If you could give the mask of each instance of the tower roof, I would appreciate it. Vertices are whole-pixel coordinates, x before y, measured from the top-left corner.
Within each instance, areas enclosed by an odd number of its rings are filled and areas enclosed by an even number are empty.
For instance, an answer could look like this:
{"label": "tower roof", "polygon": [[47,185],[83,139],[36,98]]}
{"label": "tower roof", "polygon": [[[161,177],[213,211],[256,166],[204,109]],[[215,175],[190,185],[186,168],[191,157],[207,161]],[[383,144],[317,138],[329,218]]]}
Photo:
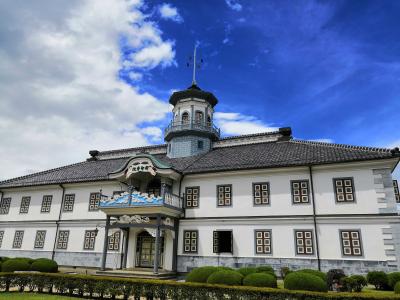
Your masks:
{"label": "tower roof", "polygon": [[191,86],[184,90],[175,92],[172,94],[169,100],[169,103],[175,106],[178,101],[183,99],[192,98],[197,98],[202,99],[206,101],[213,107],[218,103],[218,101],[216,97],[210,92],[205,91],[199,88],[196,84],[192,84]]}

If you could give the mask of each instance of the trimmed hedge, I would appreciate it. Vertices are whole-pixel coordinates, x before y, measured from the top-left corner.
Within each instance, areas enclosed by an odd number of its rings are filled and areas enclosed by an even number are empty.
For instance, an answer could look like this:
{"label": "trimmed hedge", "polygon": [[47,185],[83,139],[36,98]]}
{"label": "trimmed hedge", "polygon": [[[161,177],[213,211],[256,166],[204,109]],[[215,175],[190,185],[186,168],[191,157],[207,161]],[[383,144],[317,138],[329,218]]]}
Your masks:
{"label": "trimmed hedge", "polygon": [[287,275],[284,281],[284,288],[291,290],[303,290],[310,291],[327,292],[328,288],[326,283],[318,276],[302,272],[294,272]]}
{"label": "trimmed hedge", "polygon": [[316,276],[320,277],[322,280],[326,282],[327,281],[327,277],[326,273],[316,270],[312,269],[302,269],[294,272],[296,272],[296,273],[300,272],[302,273],[306,273]]}
{"label": "trimmed hedge", "polygon": [[394,293],[396,294],[400,294],[400,282],[397,282],[394,287]]}
{"label": "trimmed hedge", "polygon": [[2,272],[6,272],[23,271],[29,271],[31,267],[31,266],[28,261],[29,260],[18,258],[14,258],[8,260],[3,263],[2,264],[1,268]]}
{"label": "trimmed hedge", "polygon": [[31,269],[32,271],[36,271],[48,273],[57,273],[58,271],[58,263],[53,260],[44,258],[40,258],[33,261],[33,263],[31,265]]}
{"label": "trimmed hedge", "polygon": [[372,271],[367,273],[367,279],[368,283],[374,285],[376,290],[383,290],[388,289],[388,277],[386,273],[382,271]]}
{"label": "trimmed hedge", "polygon": [[265,272],[263,273],[253,273],[246,276],[243,280],[243,284],[244,286],[265,287],[276,288],[277,286],[277,280],[272,274]]}
{"label": "trimmed hedge", "polygon": [[242,285],[243,275],[236,271],[226,270],[222,270],[211,274],[207,279],[207,283],[212,284],[217,284],[230,285],[235,286]]}
{"label": "trimmed hedge", "polygon": [[388,274],[387,273],[388,283],[388,284],[391,289],[395,289],[394,288],[396,284],[396,283],[400,281],[400,272],[393,272]]}
{"label": "trimmed hedge", "polygon": [[208,278],[211,274],[216,272],[220,270],[216,267],[210,266],[204,266],[206,267],[201,267],[193,269],[186,277],[186,281],[189,282],[193,282],[206,283]]}
{"label": "trimmed hedge", "polygon": [[257,268],[251,267],[244,267],[237,270],[237,271],[243,275],[245,278],[248,275],[255,273],[257,273]]}
{"label": "trimmed hedge", "polygon": [[260,266],[255,269],[257,269],[257,273],[270,273],[274,275],[275,276],[276,276],[275,273],[274,269],[270,266],[266,266],[268,265],[264,266]]}
{"label": "trimmed hedge", "polygon": [[365,277],[361,275],[351,275],[353,276],[345,277],[341,278],[341,282],[343,291],[353,292],[361,292],[363,288],[363,287],[367,286],[367,281]]}
{"label": "trimmed hedge", "polygon": [[385,295],[380,296],[369,293],[360,295],[348,293],[327,293],[300,291],[243,286],[232,286],[214,285],[195,283],[180,282],[165,280],[153,280],[126,278],[104,277],[99,276],[37,273],[0,273],[0,289],[9,291],[10,288],[16,288],[22,291],[27,287],[33,291],[39,291],[49,293],[56,293],[93,299],[97,299],[101,297],[114,298],[117,296],[124,299],[131,297],[138,300],[141,296],[150,299],[199,300],[211,299],[216,300],[236,299],[245,300],[261,299],[280,300],[371,300],[400,299],[400,297],[393,295],[393,297]]}

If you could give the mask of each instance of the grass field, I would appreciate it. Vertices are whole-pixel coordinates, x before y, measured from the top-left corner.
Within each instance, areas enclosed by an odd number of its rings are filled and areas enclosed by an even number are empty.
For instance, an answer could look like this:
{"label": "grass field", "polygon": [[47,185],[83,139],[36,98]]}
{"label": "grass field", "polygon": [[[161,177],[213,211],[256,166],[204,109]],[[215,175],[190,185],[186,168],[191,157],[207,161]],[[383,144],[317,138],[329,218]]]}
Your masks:
{"label": "grass field", "polygon": [[20,293],[16,292],[4,293],[0,292],[0,299],[15,300],[23,300],[28,299],[28,300],[32,299],[37,300],[64,300],[79,299],[75,297],[74,298],[61,296],[31,293]]}

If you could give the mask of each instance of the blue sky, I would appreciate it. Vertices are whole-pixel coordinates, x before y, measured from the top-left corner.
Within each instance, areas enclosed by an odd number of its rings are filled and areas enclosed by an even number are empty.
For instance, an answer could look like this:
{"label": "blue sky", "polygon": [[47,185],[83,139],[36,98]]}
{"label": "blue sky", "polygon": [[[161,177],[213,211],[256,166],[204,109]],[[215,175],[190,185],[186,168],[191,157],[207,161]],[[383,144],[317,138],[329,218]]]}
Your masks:
{"label": "blue sky", "polygon": [[295,137],[305,139],[329,139],[339,143],[380,146],[388,146],[400,140],[400,132],[397,128],[400,105],[400,1],[362,1],[230,1],[231,7],[224,1],[168,1],[181,17],[175,22],[170,19],[164,19],[154,12],[163,2],[154,1],[145,9],[163,32],[163,37],[174,41],[177,65],[166,68],[160,67],[153,69],[138,82],[122,77],[128,82],[167,101],[171,89],[181,89],[187,87],[191,80],[191,70],[184,65],[192,52],[194,43],[199,42],[199,54],[206,62],[197,75],[199,86],[214,93],[220,101],[216,111],[233,112],[252,116],[273,127],[292,126]]}
{"label": "blue sky", "polygon": [[197,75],[199,87],[214,93],[219,100],[214,121],[227,136],[275,130],[280,127],[291,126],[295,138],[391,148],[400,145],[398,118],[400,106],[400,0],[375,1],[257,0],[151,1],[141,0],[73,0],[65,1],[43,0],[39,1],[3,0],[0,4],[0,141],[0,180],[86,160],[90,149],[108,150],[163,143],[163,129],[169,122],[171,108],[167,101],[172,91],[187,88],[191,83],[191,70],[185,66],[195,44],[199,43],[198,54],[205,62]]}

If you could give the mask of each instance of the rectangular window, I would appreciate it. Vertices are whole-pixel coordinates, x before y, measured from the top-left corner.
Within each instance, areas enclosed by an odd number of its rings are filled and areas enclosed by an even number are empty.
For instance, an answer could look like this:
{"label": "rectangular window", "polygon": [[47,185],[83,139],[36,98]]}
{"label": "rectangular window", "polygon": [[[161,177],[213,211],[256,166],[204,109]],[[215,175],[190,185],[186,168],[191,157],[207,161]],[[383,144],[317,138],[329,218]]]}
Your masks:
{"label": "rectangular window", "polygon": [[217,201],[218,199],[217,205],[220,206],[231,206],[232,204],[232,185],[217,185]]}
{"label": "rectangular window", "polygon": [[192,231],[194,230],[188,231],[185,230],[183,233],[184,239],[184,245],[183,252],[186,253],[197,253],[198,234],[198,231]]}
{"label": "rectangular window", "polygon": [[313,234],[311,230],[297,230],[295,231],[296,243],[296,253],[299,255],[313,255],[314,253],[313,238]]}
{"label": "rectangular window", "polygon": [[63,230],[58,232],[57,247],[57,249],[67,249],[68,245],[69,235],[70,232],[67,230]]}
{"label": "rectangular window", "polygon": [[200,187],[186,187],[185,192],[185,198],[186,208],[197,208],[199,205],[199,199],[200,191]]}
{"label": "rectangular window", "polygon": [[89,211],[97,211],[99,210],[99,206],[101,195],[99,192],[95,192],[90,194],[89,205]]}
{"label": "rectangular window", "polygon": [[22,197],[20,208],[20,212],[21,214],[25,214],[28,213],[31,199],[32,198],[28,196],[26,197]]}
{"label": "rectangular window", "polygon": [[203,149],[204,147],[204,142],[202,140],[198,140],[198,149]]}
{"label": "rectangular window", "polygon": [[49,213],[51,208],[52,200],[53,195],[47,195],[43,196],[41,207],[41,213]]}
{"label": "rectangular window", "polygon": [[84,242],[84,250],[94,250],[95,244],[96,235],[96,231],[94,230],[87,230],[85,231]]}
{"label": "rectangular window", "polygon": [[398,182],[397,180],[393,180],[393,184],[394,188],[395,199],[397,203],[400,203],[400,196],[399,191]]}
{"label": "rectangular window", "polygon": [[119,231],[112,234],[113,235],[108,236],[108,250],[113,251],[118,251],[120,246],[120,240],[121,232]]}
{"label": "rectangular window", "polygon": [[46,231],[37,231],[36,234],[34,246],[34,248],[44,248],[45,239],[46,235]]}
{"label": "rectangular window", "polygon": [[8,214],[9,212],[11,202],[11,198],[3,198],[0,203],[0,214]]}
{"label": "rectangular window", "polygon": [[233,251],[233,236],[232,231],[214,231],[213,234],[213,252],[216,253],[232,253]]}
{"label": "rectangular window", "polygon": [[268,205],[269,203],[269,183],[267,182],[264,182],[260,183],[253,183],[253,201],[254,205]]}
{"label": "rectangular window", "polygon": [[14,239],[13,244],[13,248],[21,248],[24,234],[24,231],[15,231]]}
{"label": "rectangular window", "polygon": [[346,256],[362,256],[361,240],[360,231],[356,230],[341,230],[340,233],[341,238],[343,255]]}
{"label": "rectangular window", "polygon": [[63,211],[66,212],[72,212],[73,210],[75,198],[75,194],[66,194],[64,198]]}
{"label": "rectangular window", "polygon": [[292,193],[292,200],[294,204],[309,203],[310,199],[309,192],[309,181],[307,180],[298,180],[294,181],[291,181]]}
{"label": "rectangular window", "polygon": [[336,200],[336,202],[354,202],[355,199],[354,194],[354,189],[353,178],[334,178],[333,181],[334,181],[334,185]]}
{"label": "rectangular window", "polygon": [[272,253],[271,240],[271,230],[255,230],[255,238],[256,254],[270,254]]}
{"label": "rectangular window", "polygon": [[0,248],[1,248],[4,235],[4,231],[0,231]]}

